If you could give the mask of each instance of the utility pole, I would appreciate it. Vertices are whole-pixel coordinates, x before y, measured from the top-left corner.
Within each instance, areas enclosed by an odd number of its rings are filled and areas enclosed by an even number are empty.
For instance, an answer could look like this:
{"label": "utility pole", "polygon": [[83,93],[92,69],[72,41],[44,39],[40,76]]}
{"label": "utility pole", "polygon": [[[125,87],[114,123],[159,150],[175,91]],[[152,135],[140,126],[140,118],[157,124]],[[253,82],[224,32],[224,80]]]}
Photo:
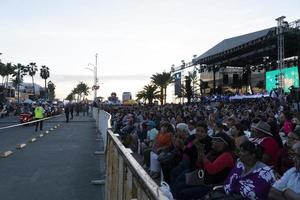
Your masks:
{"label": "utility pole", "polygon": [[95,58],[96,60],[95,61],[94,76],[95,76],[94,79],[94,100],[96,100],[97,96],[98,83],[97,72],[97,65],[98,53],[96,53]]}

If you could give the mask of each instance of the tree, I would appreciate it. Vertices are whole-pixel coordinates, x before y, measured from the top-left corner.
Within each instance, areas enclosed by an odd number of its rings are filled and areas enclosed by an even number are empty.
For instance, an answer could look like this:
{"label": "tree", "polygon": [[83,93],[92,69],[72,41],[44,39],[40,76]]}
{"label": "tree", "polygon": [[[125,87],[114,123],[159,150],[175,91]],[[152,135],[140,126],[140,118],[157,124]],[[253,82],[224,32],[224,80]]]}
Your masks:
{"label": "tree", "polygon": [[67,100],[72,101],[74,98],[74,94],[71,92],[66,98]]}
{"label": "tree", "polygon": [[46,66],[41,66],[40,73],[40,77],[45,80],[45,98],[47,98],[47,95],[48,91],[47,93],[46,81],[50,76],[49,68]]}
{"label": "tree", "polygon": [[32,63],[34,62],[28,64],[30,65],[27,66],[28,74],[31,76],[32,80],[32,84],[33,90],[34,100],[35,98],[35,92],[34,77],[35,75],[38,70],[37,65],[36,67],[36,63]]}
{"label": "tree", "polygon": [[0,62],[0,76],[2,76],[2,86],[4,83],[4,79],[6,75],[6,65],[4,63]]}
{"label": "tree", "polygon": [[[79,93],[77,88],[74,88],[71,92],[71,94],[73,97],[74,98],[78,100],[79,100]],[[76,97],[77,94],[77,99]]]}
{"label": "tree", "polygon": [[49,92],[48,97],[50,101],[53,101],[55,97],[55,86],[50,80],[48,83],[48,90]]}
{"label": "tree", "polygon": [[18,96],[18,102],[20,102],[20,95],[19,97],[20,90],[20,86],[23,81],[23,78],[26,74],[26,70],[25,66],[21,65],[22,64],[18,64],[16,65],[15,66],[15,70],[13,76],[13,80],[12,78],[13,84],[16,88],[17,86]]}
{"label": "tree", "polygon": [[86,83],[80,82],[77,86],[76,88],[78,93],[81,99],[81,97],[83,93],[83,98],[89,94],[89,89],[90,89]]}
{"label": "tree", "polygon": [[137,96],[137,101],[139,100],[143,100],[144,102],[148,101],[149,104],[152,104],[154,99],[156,99],[160,97],[161,97],[161,96],[158,91],[155,90],[157,90],[157,86],[155,85],[147,85],[145,86],[144,86],[143,90],[138,92],[136,96]]}
{"label": "tree", "polygon": [[157,73],[153,75],[152,75],[151,79],[154,85],[155,84],[160,90],[160,100],[162,106],[166,100],[166,94],[167,86],[171,83],[173,82],[173,78],[170,73],[162,72],[164,73],[160,73],[162,74]]}

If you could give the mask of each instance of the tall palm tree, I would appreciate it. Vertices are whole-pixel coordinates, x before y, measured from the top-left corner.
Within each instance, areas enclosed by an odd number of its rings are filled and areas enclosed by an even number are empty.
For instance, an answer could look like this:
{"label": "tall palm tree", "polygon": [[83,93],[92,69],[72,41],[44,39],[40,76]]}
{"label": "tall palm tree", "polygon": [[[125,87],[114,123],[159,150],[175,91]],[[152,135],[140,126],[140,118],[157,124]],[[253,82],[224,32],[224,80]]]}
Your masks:
{"label": "tall palm tree", "polygon": [[6,71],[5,69],[6,75],[6,88],[8,88],[8,86],[9,76],[14,74],[15,70],[16,67],[10,63],[7,63],[6,66]]}
{"label": "tall palm tree", "polygon": [[49,100],[52,100],[50,101],[54,100],[55,96],[55,87],[54,82],[53,84],[50,80],[48,83],[49,98]]}
{"label": "tall palm tree", "polygon": [[48,91],[47,93],[46,81],[50,76],[49,68],[46,66],[41,66],[40,73],[40,77],[45,80],[45,98],[47,98],[47,95]]}
{"label": "tall palm tree", "polygon": [[154,84],[160,89],[160,100],[162,106],[166,100],[166,94],[167,86],[171,83],[173,82],[173,76],[172,78],[171,73],[164,72],[160,74],[158,73],[152,75],[151,79]]}
{"label": "tall palm tree", "polygon": [[2,76],[2,85],[4,85],[4,79],[6,75],[6,65],[4,63],[0,62],[0,76]]}
{"label": "tall palm tree", "polygon": [[38,70],[36,63],[31,62],[27,67],[28,73],[31,77],[32,79],[32,84],[33,90],[34,100],[35,98],[35,92],[34,77],[35,75]]}
{"label": "tall palm tree", "polygon": [[16,64],[18,65],[15,65],[15,70],[13,76],[13,80],[12,78],[13,84],[16,88],[17,86],[18,96],[18,104],[20,101],[20,85],[21,85],[23,81],[23,78],[26,74],[26,67],[20,64]]}
{"label": "tall palm tree", "polygon": [[[75,96],[75,100],[76,98],[78,102],[79,98],[79,93],[77,88],[74,88],[71,92],[71,94],[74,98]],[[77,94],[77,99],[76,97]]]}
{"label": "tall palm tree", "polygon": [[191,81],[192,90],[193,94],[193,97],[197,96],[197,95],[200,90],[200,86],[196,71],[191,71],[193,72],[189,72],[188,75]]}
{"label": "tall palm tree", "polygon": [[83,93],[83,98],[84,100],[84,97],[88,95],[89,93],[89,89],[90,89],[86,83],[82,82],[81,82],[77,85],[76,89],[77,88],[78,93],[80,96],[80,98]]}
{"label": "tall palm tree", "polygon": [[159,92],[157,91],[155,90],[157,90],[157,86],[155,85],[147,85],[145,86],[144,86],[143,90],[138,92],[136,96],[137,96],[137,100],[143,100],[144,102],[148,101],[149,104],[152,104],[154,99],[158,99],[160,96]]}
{"label": "tall palm tree", "polygon": [[67,100],[72,101],[74,98],[74,94],[71,92],[66,98]]}

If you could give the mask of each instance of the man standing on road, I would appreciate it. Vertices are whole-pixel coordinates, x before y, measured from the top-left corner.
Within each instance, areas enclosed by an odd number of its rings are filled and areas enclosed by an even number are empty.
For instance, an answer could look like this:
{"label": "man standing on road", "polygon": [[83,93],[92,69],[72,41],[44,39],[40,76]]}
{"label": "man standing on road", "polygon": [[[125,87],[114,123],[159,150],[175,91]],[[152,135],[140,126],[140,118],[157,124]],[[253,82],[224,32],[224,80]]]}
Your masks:
{"label": "man standing on road", "polygon": [[65,112],[66,119],[66,123],[70,122],[69,121],[70,105],[70,103],[67,103],[65,106],[64,110]]}
{"label": "man standing on road", "polygon": [[40,126],[40,130],[43,130],[43,120],[40,119],[43,119],[44,115],[44,111],[45,112],[43,107],[42,107],[40,103],[38,103],[34,111],[35,119],[35,120],[39,120],[36,123],[35,132],[37,132],[39,124]]}
{"label": "man standing on road", "polygon": [[70,103],[70,109],[71,119],[73,119],[74,105],[74,103]]}

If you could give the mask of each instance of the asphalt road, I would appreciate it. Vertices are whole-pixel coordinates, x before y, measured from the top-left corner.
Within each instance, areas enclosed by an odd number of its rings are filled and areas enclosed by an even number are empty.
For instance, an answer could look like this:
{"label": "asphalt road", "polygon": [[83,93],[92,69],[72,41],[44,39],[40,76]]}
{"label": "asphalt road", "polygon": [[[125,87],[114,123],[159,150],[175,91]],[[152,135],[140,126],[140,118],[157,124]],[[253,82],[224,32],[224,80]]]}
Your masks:
{"label": "asphalt road", "polygon": [[[28,200],[97,200],[104,199],[104,185],[92,185],[90,180],[97,179],[102,179],[104,170],[104,157],[99,155],[95,156],[93,151],[99,151],[104,145],[95,140],[97,136],[96,131],[95,122],[89,117],[74,117],[74,120],[69,123],[65,122],[64,116],[63,116],[44,122],[43,132],[35,133],[33,125],[0,130],[0,152],[11,150],[13,154],[6,158],[0,158],[0,200],[17,200],[21,199]],[[19,123],[11,117],[8,118],[0,119],[0,127]],[[44,133],[44,137],[38,138],[36,142],[30,143],[27,141],[41,133]],[[20,143],[27,143],[26,147],[20,150],[16,150],[16,145]],[[49,133],[45,135],[45,131],[60,124],[60,126]]]}

